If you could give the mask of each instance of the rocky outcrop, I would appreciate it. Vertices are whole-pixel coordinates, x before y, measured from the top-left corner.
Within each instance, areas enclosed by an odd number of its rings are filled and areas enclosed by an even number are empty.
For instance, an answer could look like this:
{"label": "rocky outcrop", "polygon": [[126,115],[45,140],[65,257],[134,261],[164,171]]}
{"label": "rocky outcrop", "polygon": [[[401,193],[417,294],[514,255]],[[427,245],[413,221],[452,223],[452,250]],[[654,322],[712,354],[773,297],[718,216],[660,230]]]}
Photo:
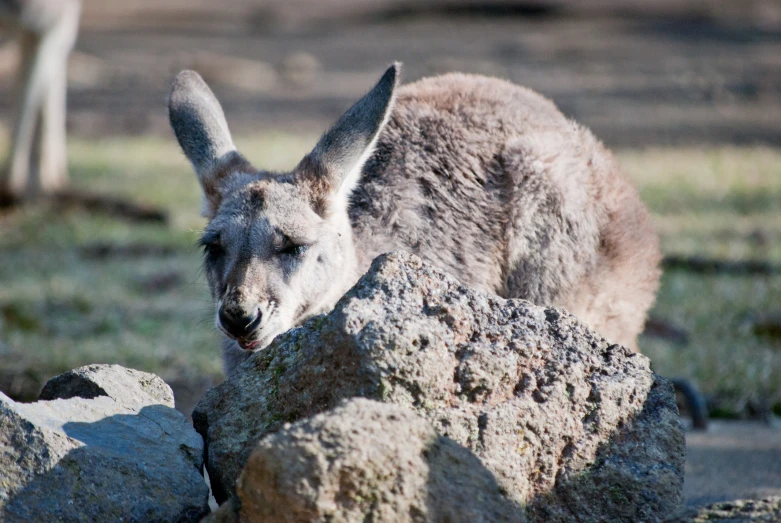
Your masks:
{"label": "rocky outcrop", "polygon": [[201,476],[203,443],[200,437],[173,406],[173,395],[169,387],[157,376],[113,365],[94,365],[74,370],[51,380],[44,388],[41,400],[28,404],[17,403],[0,393],[0,521],[196,521],[208,512],[208,489]]}
{"label": "rocky outcrop", "polygon": [[[450,276],[410,255],[394,253],[377,258],[371,269],[327,316],[318,317],[287,333],[246,362],[233,376],[205,395],[192,417],[207,443],[207,463],[215,496],[221,503],[236,494],[235,482],[261,437],[281,429],[286,422],[294,422],[334,408],[342,399],[360,396],[409,408],[426,419],[439,434],[469,449],[493,477],[507,505],[523,507],[517,518],[539,521],[600,520],[659,521],[679,506],[683,479],[684,441],[670,384],[653,373],[647,358],[604,340],[564,311],[539,307],[520,300],[506,300],[466,288]],[[362,468],[344,473],[343,482],[358,482]]]}
{"label": "rocky outcrop", "polygon": [[714,503],[705,507],[691,508],[684,511],[679,515],[667,520],[668,523],[699,523],[712,522],[739,523],[758,523],[762,522],[775,523],[781,521],[781,497],[769,497],[759,500],[739,500]]}
{"label": "rocky outcrop", "polygon": [[[350,399],[334,409],[297,423],[263,439],[252,453],[237,483],[237,504],[228,503],[221,509],[223,521],[278,523],[308,521],[364,522],[369,514],[372,521],[397,522],[413,521],[490,522],[517,520],[523,510],[504,496],[494,477],[469,450],[438,434],[431,424],[408,409],[364,399]],[[220,521],[219,513],[213,520]]]}

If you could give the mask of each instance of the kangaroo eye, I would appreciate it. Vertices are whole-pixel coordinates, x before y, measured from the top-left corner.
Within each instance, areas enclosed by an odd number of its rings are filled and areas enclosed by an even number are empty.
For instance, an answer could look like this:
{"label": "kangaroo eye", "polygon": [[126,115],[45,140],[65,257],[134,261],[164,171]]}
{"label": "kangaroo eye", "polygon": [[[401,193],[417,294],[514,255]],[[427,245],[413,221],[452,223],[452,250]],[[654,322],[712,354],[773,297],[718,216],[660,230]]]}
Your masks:
{"label": "kangaroo eye", "polygon": [[210,255],[211,256],[216,256],[222,254],[223,250],[223,246],[217,243],[206,244],[205,249],[206,253]]}
{"label": "kangaroo eye", "polygon": [[212,237],[204,237],[199,242],[204,251],[205,255],[211,258],[216,258],[222,254],[224,250],[218,238]]}
{"label": "kangaroo eye", "polygon": [[309,247],[306,245],[301,245],[289,244],[284,247],[278,251],[279,254],[294,257],[301,257],[306,251]]}
{"label": "kangaroo eye", "polygon": [[203,246],[205,255],[210,258],[216,258],[223,254],[223,248],[220,244],[216,243],[210,243]]}

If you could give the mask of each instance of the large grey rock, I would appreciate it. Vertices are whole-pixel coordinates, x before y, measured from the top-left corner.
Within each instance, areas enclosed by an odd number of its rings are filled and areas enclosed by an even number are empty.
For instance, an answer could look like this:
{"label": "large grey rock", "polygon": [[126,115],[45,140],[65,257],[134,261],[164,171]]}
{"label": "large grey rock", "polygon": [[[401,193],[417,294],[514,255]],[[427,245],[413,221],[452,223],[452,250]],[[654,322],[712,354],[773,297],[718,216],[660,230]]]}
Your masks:
{"label": "large grey rock", "polygon": [[280,429],[283,423],[299,420],[334,407],[343,398],[361,396],[412,408],[445,436],[470,449],[493,474],[508,502],[524,506],[526,518],[542,521],[597,520],[655,521],[662,518],[680,505],[684,458],[684,440],[670,383],[653,374],[647,358],[611,344],[561,310],[538,307],[522,300],[507,300],[468,289],[443,272],[410,255],[395,253],[377,258],[371,269],[327,316],[318,317],[280,337],[265,350],[252,356],[234,375],[205,395],[193,415],[196,427],[206,439],[208,468],[215,496],[221,503],[235,493],[234,483],[260,437]]}
{"label": "large grey rock", "polygon": [[196,521],[208,512],[208,490],[201,475],[203,442],[181,414],[173,409],[173,396],[170,389],[159,377],[113,365],[95,365],[77,369],[54,379],[45,386],[42,395],[49,399],[27,404],[17,403],[0,393],[0,521]]}
{"label": "large grey rock", "polygon": [[132,408],[139,405],[158,404],[174,407],[174,396],[170,387],[160,378],[153,374],[126,368],[116,365],[88,365],[67,372],[51,379],[44,386],[39,396],[39,400],[48,400],[78,398],[90,399],[102,396],[112,397],[115,401]]}
{"label": "large grey rock", "polygon": [[667,523],[704,523],[709,522],[738,523],[757,522],[778,523],[781,519],[781,497],[776,496],[757,500],[742,500],[719,502],[703,507],[687,509],[680,514],[669,519]]}
{"label": "large grey rock", "polygon": [[[234,521],[251,522],[374,522],[439,521],[473,523],[517,520],[523,509],[504,496],[494,477],[471,452],[448,438],[439,435],[431,424],[408,409],[364,399],[350,399],[334,409],[299,422],[261,440],[251,455],[237,483],[238,503],[227,503],[220,509]],[[213,521],[232,521],[217,514]]]}

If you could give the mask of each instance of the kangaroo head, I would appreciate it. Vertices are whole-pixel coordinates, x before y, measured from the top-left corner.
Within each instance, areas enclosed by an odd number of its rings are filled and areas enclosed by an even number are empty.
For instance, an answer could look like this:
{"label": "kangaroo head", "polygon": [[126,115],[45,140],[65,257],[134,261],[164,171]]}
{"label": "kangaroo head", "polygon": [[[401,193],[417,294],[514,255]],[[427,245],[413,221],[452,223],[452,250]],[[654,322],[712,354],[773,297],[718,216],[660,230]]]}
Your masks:
{"label": "kangaroo head", "polygon": [[193,71],[183,71],[174,80],[169,98],[169,118],[180,145],[195,170],[204,193],[204,214],[210,220],[201,238],[205,259],[205,271],[216,307],[216,326],[246,350],[264,348],[277,335],[288,330],[306,318],[330,308],[357,278],[356,255],[348,213],[349,196],[359,179],[361,170],[391,112],[399,65],[394,63],[385,73],[374,88],[343,115],[291,173],[274,173],[256,169],[236,151],[220,104],[200,76]]}

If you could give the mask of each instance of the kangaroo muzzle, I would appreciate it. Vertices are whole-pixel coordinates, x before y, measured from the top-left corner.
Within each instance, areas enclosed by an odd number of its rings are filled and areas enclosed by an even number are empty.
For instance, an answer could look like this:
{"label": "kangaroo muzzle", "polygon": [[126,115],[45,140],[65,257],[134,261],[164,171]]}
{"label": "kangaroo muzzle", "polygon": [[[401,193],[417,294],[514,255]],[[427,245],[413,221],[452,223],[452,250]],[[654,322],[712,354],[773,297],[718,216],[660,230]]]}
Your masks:
{"label": "kangaroo muzzle", "polygon": [[259,308],[255,307],[249,310],[243,308],[229,307],[221,306],[218,312],[218,316],[220,324],[227,333],[236,339],[245,338],[249,336],[257,330],[261,323],[262,315]]}
{"label": "kangaroo muzzle", "polygon": [[248,293],[241,288],[235,287],[229,289],[220,304],[217,315],[219,324],[226,334],[240,342],[242,346],[249,344],[253,338],[253,334],[259,329],[263,319],[260,304],[255,300],[249,298]]}

